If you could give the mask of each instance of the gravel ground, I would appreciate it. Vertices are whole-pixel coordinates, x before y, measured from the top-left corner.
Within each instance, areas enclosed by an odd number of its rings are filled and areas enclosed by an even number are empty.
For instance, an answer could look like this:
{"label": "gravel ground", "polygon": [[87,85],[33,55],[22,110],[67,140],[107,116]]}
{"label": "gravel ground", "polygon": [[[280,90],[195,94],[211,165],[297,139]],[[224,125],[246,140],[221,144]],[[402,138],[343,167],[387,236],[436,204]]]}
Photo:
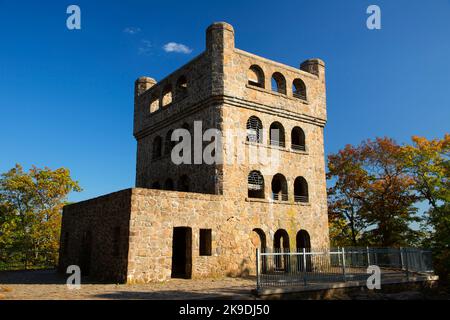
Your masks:
{"label": "gravel ground", "polygon": [[255,281],[252,279],[230,278],[199,280],[193,280],[175,279],[162,283],[142,284],[136,285],[89,283],[88,279],[83,279],[79,290],[69,290],[65,283],[65,278],[54,271],[44,270],[46,271],[34,271],[0,272],[0,299],[27,300],[57,300],[112,299],[214,299],[255,299],[251,292],[255,287]]}
{"label": "gravel ground", "polygon": [[[229,278],[194,280],[173,279],[163,283],[139,284],[134,285],[93,283],[83,278],[80,290],[69,290],[65,283],[66,278],[52,270],[38,271],[0,272],[0,300],[112,300],[117,299],[124,300],[128,299],[137,300],[145,299],[160,300],[170,299],[175,300],[225,299],[229,300],[233,299],[252,300],[257,298],[251,294],[251,290],[255,289],[255,279]],[[450,289],[446,288],[424,289],[410,289],[405,288],[401,290],[384,290],[376,292],[358,289],[347,291],[337,291],[332,294],[322,294],[318,295],[304,293],[272,297],[278,299],[303,299],[348,300],[416,300],[438,299],[450,300]]]}

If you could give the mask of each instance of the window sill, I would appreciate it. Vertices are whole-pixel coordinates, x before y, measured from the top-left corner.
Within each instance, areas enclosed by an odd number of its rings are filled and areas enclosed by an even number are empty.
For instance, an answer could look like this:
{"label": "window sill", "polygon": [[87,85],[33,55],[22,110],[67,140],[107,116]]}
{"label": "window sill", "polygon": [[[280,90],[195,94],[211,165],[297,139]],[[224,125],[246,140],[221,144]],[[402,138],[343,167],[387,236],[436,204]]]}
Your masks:
{"label": "window sill", "polygon": [[307,150],[303,151],[303,150],[294,149],[290,148],[290,151],[294,153],[305,155],[308,155],[309,153],[309,151]]}
{"label": "window sill", "polygon": [[296,202],[288,201],[276,200],[268,199],[256,198],[252,198],[246,197],[245,200],[246,202],[257,203],[277,204],[283,205],[300,206],[311,206],[311,203],[307,202]]}
{"label": "window sill", "polygon": [[249,146],[263,147],[269,149],[273,149],[286,152],[290,152],[303,155],[309,155],[309,151],[307,149],[306,151],[298,150],[286,147],[281,147],[274,145],[266,144],[262,143],[245,141],[245,144]]}
{"label": "window sill", "polygon": [[174,104],[179,103],[186,99],[188,96],[188,94],[187,93],[180,96],[175,100],[164,106],[158,106],[160,107],[156,110],[147,114],[147,116],[152,116],[156,114],[173,106]]}
{"label": "window sill", "polygon": [[265,93],[271,94],[276,96],[285,98],[291,100],[303,103],[304,104],[309,104],[309,101],[297,97],[286,95],[288,94],[281,93],[263,88],[257,86],[249,85],[247,82],[246,87],[246,88],[258,91]]}

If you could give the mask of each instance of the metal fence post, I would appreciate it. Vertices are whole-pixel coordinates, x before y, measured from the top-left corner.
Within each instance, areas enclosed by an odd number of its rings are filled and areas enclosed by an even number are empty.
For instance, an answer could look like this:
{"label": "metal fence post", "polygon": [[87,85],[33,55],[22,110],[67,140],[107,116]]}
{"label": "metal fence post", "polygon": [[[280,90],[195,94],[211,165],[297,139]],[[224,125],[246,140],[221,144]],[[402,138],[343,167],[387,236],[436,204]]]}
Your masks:
{"label": "metal fence post", "polygon": [[423,255],[423,250],[421,250],[418,252],[419,256],[419,270],[416,271],[423,272],[425,271],[425,269]]}
{"label": "metal fence post", "polygon": [[406,257],[405,261],[406,273],[407,280],[409,281],[409,264],[408,249],[406,249]]}
{"label": "metal fence post", "polygon": [[[341,266],[341,261],[340,254],[338,254],[338,266]],[[341,251],[339,246],[338,245],[337,251],[340,252]]]}
{"label": "metal fence post", "polygon": [[256,250],[256,266],[257,284],[257,290],[261,289],[260,288],[260,253],[258,247]]}
{"label": "metal fence post", "polygon": [[306,248],[303,248],[303,270],[304,284],[306,287],[307,283],[306,271],[307,269],[306,264],[307,260],[306,259]]}
{"label": "metal fence post", "polygon": [[399,248],[400,260],[401,266],[401,270],[404,270],[404,265],[403,252],[403,248],[401,247]]}
{"label": "metal fence post", "polygon": [[368,246],[366,247],[367,253],[367,266],[370,266],[370,256],[369,247]]}
{"label": "metal fence post", "polygon": [[342,251],[342,262],[343,278],[344,282],[346,282],[346,270],[345,253],[345,249],[343,246]]}

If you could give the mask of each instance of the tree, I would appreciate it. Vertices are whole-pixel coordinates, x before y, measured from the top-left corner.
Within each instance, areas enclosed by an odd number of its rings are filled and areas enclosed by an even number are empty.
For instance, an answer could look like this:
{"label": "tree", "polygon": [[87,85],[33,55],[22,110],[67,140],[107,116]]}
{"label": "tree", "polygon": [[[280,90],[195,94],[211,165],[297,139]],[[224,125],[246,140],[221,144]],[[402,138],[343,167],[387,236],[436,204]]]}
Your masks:
{"label": "tree", "polygon": [[428,140],[425,138],[416,136],[412,137],[412,144],[408,145],[403,148],[403,159],[415,182],[415,189],[421,201],[427,201],[430,207],[428,211],[427,224],[432,227],[431,236],[427,239],[433,250],[435,261],[436,271],[440,274],[442,279],[449,278],[450,262],[450,158],[450,134],[446,134],[443,139]]}
{"label": "tree", "polygon": [[403,149],[404,162],[410,171],[415,181],[415,189],[422,200],[426,200],[430,206],[433,214],[444,226],[450,230],[450,224],[447,220],[448,212],[446,206],[450,201],[450,134],[446,134],[442,140],[436,139],[430,141],[425,138],[416,136],[412,137],[413,144],[405,146]]}
{"label": "tree", "polygon": [[355,246],[360,244],[362,232],[367,226],[361,215],[361,208],[363,203],[360,199],[364,196],[363,181],[366,180],[365,172],[361,169],[358,152],[354,147],[348,145],[337,154],[328,156],[328,169],[327,178],[335,181],[334,186],[328,189],[328,205],[330,228],[330,237],[333,245],[346,246],[350,245]]}
{"label": "tree", "polygon": [[328,178],[334,181],[334,186],[329,189],[330,198],[332,202],[329,211],[329,215],[334,222],[331,229],[338,227],[335,221],[340,221],[342,228],[342,234],[347,234],[352,244],[368,244],[388,247],[406,245],[415,242],[420,234],[411,228],[411,223],[420,221],[416,214],[417,208],[413,206],[417,199],[413,189],[414,182],[402,161],[402,147],[389,138],[377,138],[373,140],[368,140],[355,147],[348,145],[341,151],[328,157]]}
{"label": "tree", "polygon": [[40,252],[46,252],[54,259],[58,250],[62,208],[67,202],[67,196],[72,191],[81,192],[78,182],[71,180],[69,169],[63,168],[52,170],[48,168],[41,169],[34,166],[28,172],[24,172],[22,167],[18,163],[15,167],[0,176],[0,244],[5,251],[16,254],[20,252],[30,253],[34,255],[29,259],[37,259]]}

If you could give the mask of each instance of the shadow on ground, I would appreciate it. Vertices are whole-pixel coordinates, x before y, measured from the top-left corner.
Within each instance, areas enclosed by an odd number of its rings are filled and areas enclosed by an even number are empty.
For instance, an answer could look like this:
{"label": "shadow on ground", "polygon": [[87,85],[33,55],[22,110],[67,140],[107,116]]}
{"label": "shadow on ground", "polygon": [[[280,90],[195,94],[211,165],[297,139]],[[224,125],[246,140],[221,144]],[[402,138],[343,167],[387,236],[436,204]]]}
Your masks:
{"label": "shadow on ground", "polygon": [[[14,271],[0,271],[0,284],[61,284],[65,284],[67,279],[69,275],[58,273],[56,269],[49,269],[45,270],[36,270]],[[102,282],[93,281],[87,277],[82,277],[82,283],[89,284],[102,284]]]}
{"label": "shadow on ground", "polygon": [[95,295],[93,298],[101,299],[122,300],[227,300],[238,299],[240,300],[255,299],[256,297],[252,295],[249,289],[235,288],[220,289],[214,290],[216,292],[194,291],[180,291],[176,290],[158,291],[120,291]]}

